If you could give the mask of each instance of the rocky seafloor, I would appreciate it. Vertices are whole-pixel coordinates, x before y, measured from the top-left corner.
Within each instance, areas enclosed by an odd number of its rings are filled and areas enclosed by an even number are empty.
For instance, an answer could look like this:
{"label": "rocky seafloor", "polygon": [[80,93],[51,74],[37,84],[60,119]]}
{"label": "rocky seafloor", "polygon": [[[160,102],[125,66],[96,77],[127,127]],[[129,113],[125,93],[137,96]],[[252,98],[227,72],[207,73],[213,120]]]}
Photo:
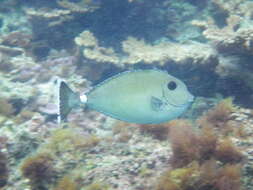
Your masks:
{"label": "rocky seafloor", "polygon": [[[253,110],[253,64],[253,1],[249,0],[166,0],[131,0],[125,1],[121,0],[71,0],[45,1],[35,0],[31,1],[3,0],[0,5],[0,189],[6,190],[153,190],[253,190]],[[157,68],[165,70],[184,81],[196,98],[190,109],[178,120],[159,125],[140,125],[124,123],[105,116],[92,110],[81,109],[75,110],[68,116],[68,123],[57,124],[57,88],[56,81],[58,77],[68,82],[73,89],[80,92],[86,91],[99,82],[121,71],[147,68]]]}

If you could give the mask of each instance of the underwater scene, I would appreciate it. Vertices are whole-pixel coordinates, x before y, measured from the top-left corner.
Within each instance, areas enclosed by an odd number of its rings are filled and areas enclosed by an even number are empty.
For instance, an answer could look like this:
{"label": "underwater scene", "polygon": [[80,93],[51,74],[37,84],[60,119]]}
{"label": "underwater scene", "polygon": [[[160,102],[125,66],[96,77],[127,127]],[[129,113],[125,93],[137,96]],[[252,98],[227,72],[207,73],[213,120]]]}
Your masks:
{"label": "underwater scene", "polygon": [[253,190],[253,0],[0,0],[0,190]]}

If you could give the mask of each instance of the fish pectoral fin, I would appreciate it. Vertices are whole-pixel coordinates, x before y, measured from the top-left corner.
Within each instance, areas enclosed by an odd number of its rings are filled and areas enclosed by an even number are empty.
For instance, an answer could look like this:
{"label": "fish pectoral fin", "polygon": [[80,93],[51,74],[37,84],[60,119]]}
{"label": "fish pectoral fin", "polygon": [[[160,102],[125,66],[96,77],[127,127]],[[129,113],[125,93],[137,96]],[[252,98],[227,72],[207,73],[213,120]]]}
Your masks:
{"label": "fish pectoral fin", "polygon": [[156,97],[152,96],[151,99],[151,108],[155,111],[159,111],[163,110],[164,106],[164,102],[160,99]]}

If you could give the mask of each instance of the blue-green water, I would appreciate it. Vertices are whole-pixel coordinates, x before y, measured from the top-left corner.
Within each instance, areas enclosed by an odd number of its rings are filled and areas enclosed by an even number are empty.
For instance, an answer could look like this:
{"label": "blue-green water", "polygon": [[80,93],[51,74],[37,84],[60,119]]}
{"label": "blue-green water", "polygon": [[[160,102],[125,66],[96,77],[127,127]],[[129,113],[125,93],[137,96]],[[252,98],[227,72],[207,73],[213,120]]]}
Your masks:
{"label": "blue-green water", "polygon": [[[92,0],[0,0],[0,156],[0,188],[8,190],[119,190],[229,190],[252,189],[252,167],[253,99],[253,0]],[[57,120],[58,108],[58,94],[57,79],[63,80],[77,93],[86,93],[106,79],[128,70],[144,70],[155,69],[163,70],[184,82],[190,93],[194,95],[195,99],[191,106],[173,123],[148,126],[122,122],[99,113],[84,106],[72,110],[67,117],[67,122],[59,124]],[[143,89],[151,89],[151,81],[144,79]],[[193,123],[188,129],[179,128],[187,125],[180,119],[186,119]],[[161,109],[166,103],[158,99],[155,104]],[[170,126],[179,126],[174,136],[170,131]],[[243,160],[231,146],[238,148],[244,156]],[[200,177],[208,170],[202,168],[209,168],[210,176]],[[118,93],[112,90],[111,95],[108,100]],[[131,107],[132,102],[124,100]],[[224,143],[227,137],[231,143]],[[211,132],[217,138],[212,138]]]}

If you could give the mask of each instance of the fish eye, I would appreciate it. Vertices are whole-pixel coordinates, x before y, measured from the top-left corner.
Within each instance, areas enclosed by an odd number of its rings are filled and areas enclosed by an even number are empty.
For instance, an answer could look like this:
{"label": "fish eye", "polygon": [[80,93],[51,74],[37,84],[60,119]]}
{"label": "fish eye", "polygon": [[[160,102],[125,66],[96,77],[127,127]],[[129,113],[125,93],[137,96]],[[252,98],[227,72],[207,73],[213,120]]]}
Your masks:
{"label": "fish eye", "polygon": [[178,87],[177,86],[176,82],[172,81],[171,81],[167,84],[167,88],[170,90],[174,90]]}

